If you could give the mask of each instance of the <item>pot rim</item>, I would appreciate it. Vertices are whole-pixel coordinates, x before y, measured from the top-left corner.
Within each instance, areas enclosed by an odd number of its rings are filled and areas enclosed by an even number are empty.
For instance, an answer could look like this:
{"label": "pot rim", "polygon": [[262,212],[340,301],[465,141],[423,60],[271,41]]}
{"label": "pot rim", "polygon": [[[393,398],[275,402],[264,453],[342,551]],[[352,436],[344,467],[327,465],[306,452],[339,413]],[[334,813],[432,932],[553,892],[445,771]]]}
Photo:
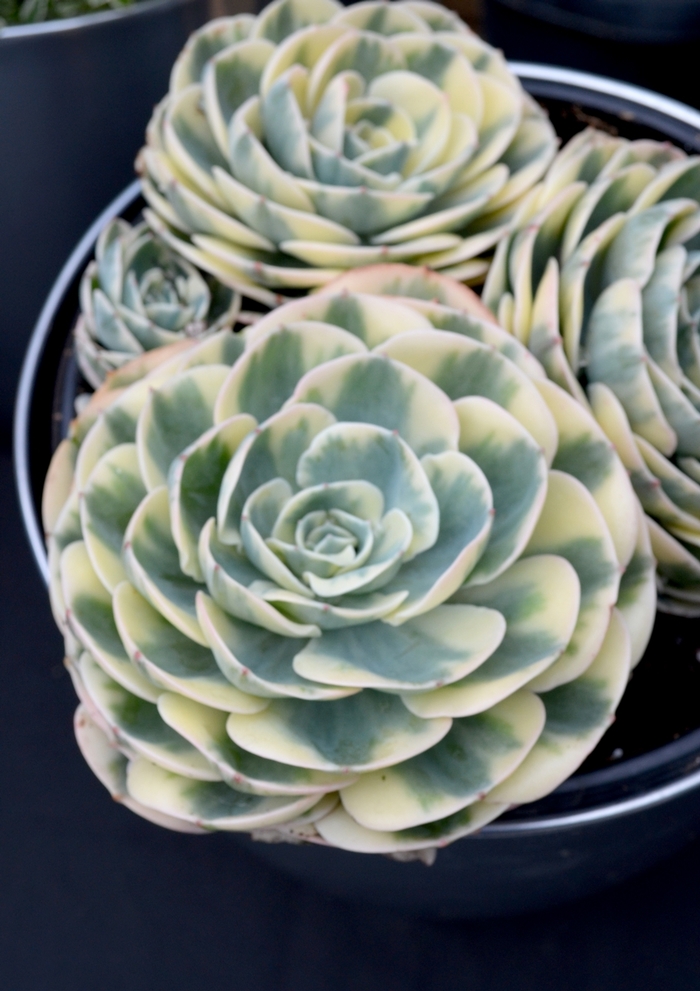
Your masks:
{"label": "pot rim", "polygon": [[[140,195],[140,180],[135,180],[99,215],[66,261],[44,304],[32,334],[21,372],[16,399],[13,438],[16,485],[23,521],[32,552],[45,584],[50,580],[43,535],[32,495],[29,454],[29,431],[34,382],[58,306],[72,283],[83,269],[92,255],[99,232],[108,221],[121,214]],[[581,811],[544,815],[527,820],[501,821],[487,825],[480,832],[480,837],[494,839],[589,826],[656,807],[690,792],[700,787],[700,769],[668,783],[628,798]],[[700,143],[700,112],[675,100],[636,86],[589,73],[536,63],[510,62],[509,67],[520,79],[560,85],[583,92],[594,92],[654,111],[696,129]],[[187,0],[141,0],[147,6],[181,3]]]}
{"label": "pot rim", "polygon": [[700,141],[700,112],[686,104],[648,89],[600,75],[553,65],[520,61],[508,61],[508,67],[522,80],[530,80],[551,83],[557,83],[584,91],[591,91],[620,99],[628,103],[636,104],[682,122],[696,129]]}
{"label": "pot rim", "polygon": [[192,0],[136,0],[131,5],[120,8],[83,14],[73,17],[50,20],[37,23],[0,27],[0,46],[5,41],[81,31],[114,21],[119,21],[151,12],[165,11],[185,5]]}
{"label": "pot rim", "polygon": [[121,214],[140,193],[140,180],[136,179],[106,207],[83,236],[65,263],[50,291],[35,325],[23,363],[16,396],[13,432],[13,447],[15,478],[22,518],[34,558],[44,583],[48,586],[50,577],[43,533],[33,501],[29,456],[29,443],[30,421],[34,382],[46,340],[49,335],[58,306],[74,279],[85,267],[92,255],[98,235],[108,222]]}

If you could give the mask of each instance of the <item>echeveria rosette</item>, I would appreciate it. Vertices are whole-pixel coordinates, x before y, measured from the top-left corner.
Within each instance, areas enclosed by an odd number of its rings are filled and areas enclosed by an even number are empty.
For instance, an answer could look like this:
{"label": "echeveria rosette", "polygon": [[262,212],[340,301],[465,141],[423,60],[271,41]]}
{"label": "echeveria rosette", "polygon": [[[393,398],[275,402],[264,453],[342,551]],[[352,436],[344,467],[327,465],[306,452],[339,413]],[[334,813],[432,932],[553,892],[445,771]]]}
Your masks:
{"label": "echeveria rosette", "polygon": [[280,302],[275,290],[309,289],[326,283],[342,270],[391,260],[426,264],[464,280],[481,281],[489,265],[483,256],[493,248],[522,196],[539,179],[556,151],[555,131],[538,106],[527,97],[500,54],[479,39],[454,13],[426,0],[357,3],[347,8],[333,0],[276,0],[257,17],[246,15],[212,21],[192,36],[173,67],[169,94],[155,110],[139,160],[150,223],[186,258],[268,305]]}
{"label": "echeveria rosette", "polygon": [[77,359],[82,373],[93,388],[98,388],[108,375],[140,354],[191,337],[202,337],[233,325],[241,307],[240,295],[210,276],[205,276],[163,242],[143,223],[133,227],[121,218],[107,223],[97,241],[94,260],[86,268],[80,287],[81,314],[75,329]]}
{"label": "echeveria rosette", "polygon": [[[66,636],[68,663],[81,703],[75,722],[80,746],[103,783],[137,812],[173,828],[248,830],[261,837],[330,844],[350,850],[401,854],[442,846],[496,818],[510,803],[535,800],[571,773],[604,733],[648,635],[654,595],[653,563],[628,477],[592,416],[551,382],[526,349],[496,325],[440,303],[327,290],[274,310],[246,331],[246,345],[226,331],[152,366],[146,375],[112,397],[97,394],[53,459],[44,501],[54,613]],[[395,271],[392,289],[405,285],[406,270]]]}
{"label": "echeveria rosette", "polygon": [[516,230],[500,244],[485,287],[484,299],[506,327],[541,359],[551,377],[592,409],[619,452],[648,517],[653,547],[658,563],[664,609],[694,613],[700,609],[700,221],[700,160],[670,145],[647,140],[629,141],[588,130],[575,137],[560,153],[517,217]]}

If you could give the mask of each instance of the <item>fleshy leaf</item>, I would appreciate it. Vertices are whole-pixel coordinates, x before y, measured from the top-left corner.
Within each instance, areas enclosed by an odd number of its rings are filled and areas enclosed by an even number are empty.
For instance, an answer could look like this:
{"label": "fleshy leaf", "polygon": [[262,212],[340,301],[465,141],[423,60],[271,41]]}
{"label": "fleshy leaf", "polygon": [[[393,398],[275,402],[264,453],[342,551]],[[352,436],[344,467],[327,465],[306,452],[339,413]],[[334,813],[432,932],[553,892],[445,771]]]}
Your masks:
{"label": "fleshy leaf", "polygon": [[164,721],[197,748],[218,771],[224,781],[237,790],[259,795],[301,795],[322,794],[354,782],[351,775],[312,771],[260,758],[236,746],[226,732],[227,714],[173,694],[165,694],[159,700],[158,709]]}
{"label": "fleshy leaf", "polygon": [[587,345],[589,358],[588,373],[590,381],[607,384],[621,402],[630,420],[633,429],[665,454],[671,454],[675,450],[677,438],[663,411],[650,380],[642,340],[641,292],[633,279],[620,279],[600,295],[592,311],[588,329]]}
{"label": "fleshy leaf", "polygon": [[341,800],[346,811],[364,828],[386,832],[404,830],[453,815],[482,798],[522,762],[540,735],[545,721],[545,708],[536,695],[522,690],[484,713],[454,721],[448,735],[429,751],[386,769],[363,774],[357,783],[342,791]]}
{"label": "fleshy leaf", "polygon": [[160,388],[151,393],[139,417],[137,433],[137,444],[141,474],[149,491],[166,483],[171,464],[182,452],[213,426],[213,411],[217,395],[229,371],[226,365],[204,365],[192,368],[171,379]]}
{"label": "fleshy leaf", "polygon": [[483,553],[492,531],[493,511],[492,494],[486,478],[474,461],[458,452],[446,452],[440,455],[429,455],[421,460],[439,507],[440,529],[436,542],[412,560],[405,563],[396,577],[383,591],[389,593],[399,589],[408,591],[408,598],[395,613],[386,618],[386,622],[397,625],[429,611],[445,601],[455,592],[473,570]]}
{"label": "fleshy leaf", "polygon": [[476,607],[453,605],[441,606],[398,627],[376,622],[360,626],[324,632],[321,638],[310,641],[294,658],[294,669],[306,678],[327,684],[379,689],[385,691],[429,690],[456,681],[481,664],[499,645],[505,632],[505,622],[499,612]]}
{"label": "fleshy leaf", "polygon": [[460,422],[460,449],[474,461],[484,473],[492,493],[494,514],[490,537],[483,554],[467,579],[473,585],[488,582],[507,569],[522,552],[539,518],[547,490],[547,472],[544,454],[528,432],[507,412],[490,400],[479,396],[471,396],[455,402],[455,406]]}
{"label": "fleshy leaf", "polygon": [[484,606],[499,611],[506,620],[506,634],[500,646],[479,668],[456,684],[428,693],[403,696],[404,702],[414,713],[426,717],[438,715],[468,716],[485,711],[526,684],[552,664],[565,648],[575,627],[578,611],[580,582],[576,573],[567,560],[553,555],[540,555],[518,561],[490,584],[460,589],[452,601]]}
{"label": "fleshy leaf", "polygon": [[84,542],[78,541],[68,545],[61,556],[62,592],[69,624],[78,639],[104,669],[109,676],[130,692],[147,701],[154,702],[159,694],[158,689],[134,667],[125,651],[114,620],[111,596],[99,580],[90,562]]}
{"label": "fleshy leaf", "polygon": [[366,689],[357,694],[320,705],[298,699],[274,699],[264,712],[253,716],[231,715],[227,725],[228,733],[239,746],[262,757],[312,769],[328,771],[366,771],[388,766],[429,749],[445,736],[452,724],[449,718],[421,719],[412,715],[397,696]]}
{"label": "fleshy leaf", "polygon": [[611,533],[620,565],[625,568],[632,555],[636,540],[637,522],[634,493],[628,475],[603,431],[585,408],[551,382],[538,383],[538,388],[555,418],[559,435],[559,442],[552,468],[568,473],[582,482],[593,496]]}
{"label": "fleshy leaf", "polygon": [[158,712],[157,706],[130,693],[106,674],[88,655],[84,654],[81,659],[80,670],[82,681],[95,706],[118,738],[123,741],[132,749],[160,766],[200,781],[216,781],[221,779],[218,771],[194,748],[186,740],[164,723]]}
{"label": "fleshy leaf", "polygon": [[534,801],[552,791],[578,767],[595,746],[612,721],[615,709],[627,684],[630,664],[630,640],[624,621],[617,610],[613,610],[607,632],[598,655],[585,673],[572,682],[544,693],[541,697],[546,709],[546,722],[542,734],[530,753],[513,775],[489,794],[489,801],[518,803]]}
{"label": "fleshy leaf", "polygon": [[322,407],[311,404],[299,404],[281,411],[273,416],[243,442],[226,470],[220,489],[217,511],[218,536],[225,542],[234,544],[240,542],[240,524],[243,507],[250,495],[262,485],[276,478],[285,479],[291,485],[295,485],[297,465],[300,457],[317,435],[335,422],[335,417]]}
{"label": "fleshy leaf", "polygon": [[434,545],[439,533],[440,519],[437,500],[423,466],[409,446],[396,432],[368,423],[337,423],[318,433],[299,460],[296,473],[296,482],[302,488],[361,478],[383,492],[386,511],[397,509],[405,513],[412,527],[413,535],[405,560],[409,560]]}
{"label": "fleshy leaf", "polygon": [[360,853],[390,854],[441,848],[456,840],[479,830],[507,809],[507,803],[476,802],[444,819],[396,832],[384,832],[368,829],[359,825],[341,806],[319,821],[316,827],[320,835],[329,843],[338,848]]}
{"label": "fleshy leaf", "polygon": [[576,627],[563,655],[556,663],[531,684],[536,691],[544,691],[574,679],[588,667],[600,649],[609,623],[610,611],[617,601],[621,572],[613,542],[601,512],[587,489],[574,477],[559,471],[551,471],[547,499],[537,526],[526,549],[525,554],[557,554],[569,561],[576,571],[581,584],[581,601]]}
{"label": "fleshy leaf", "polygon": [[[376,355],[352,355],[330,361],[306,374],[296,386],[291,402],[316,403],[331,411],[339,421],[369,423],[397,432],[418,456],[456,449],[458,432],[457,420],[447,395],[425,378],[401,364]],[[407,335],[401,335],[397,340],[404,340]]]}
{"label": "fleshy leaf", "polygon": [[146,489],[140,475],[136,444],[123,444],[110,449],[100,460],[91,473],[80,500],[81,526],[86,548],[94,569],[107,590],[113,592],[117,585],[126,577],[121,558],[122,545],[125,532],[132,515],[146,494]]}
{"label": "fleshy leaf", "polygon": [[299,640],[279,635],[236,619],[226,613],[205,595],[201,594],[197,601],[198,616],[212,651],[220,668],[229,681],[242,691],[265,698],[290,697],[319,700],[337,699],[354,693],[354,689],[321,686],[297,675],[292,666],[294,657],[299,649]]}
{"label": "fleshy leaf", "polygon": [[244,438],[256,428],[257,424],[254,418],[245,414],[232,417],[207,431],[180,454],[172,465],[168,482],[172,534],[179,551],[180,566],[183,572],[199,582],[205,580],[198,554],[198,545],[202,529],[206,523],[216,512],[220,485],[229,463]]}
{"label": "fleshy leaf", "polygon": [[517,419],[543,448],[550,462],[556,449],[556,427],[550,413],[531,380],[510,362],[488,347],[469,338],[446,331],[415,332],[393,337],[381,347],[381,352],[415,369],[432,381],[454,401],[466,396],[483,396],[503,407]]}
{"label": "fleshy leaf", "polygon": [[202,828],[148,808],[135,800],[127,792],[126,780],[128,760],[113,744],[89,714],[85,706],[81,704],[76,711],[74,719],[75,736],[80,750],[86,762],[98,779],[108,790],[114,800],[119,802],[136,814],[159,826],[180,832],[198,834],[205,832]]}
{"label": "fleshy leaf", "polygon": [[215,412],[216,422],[239,413],[248,412],[261,422],[278,412],[294,391],[299,380],[312,368],[342,355],[366,351],[361,342],[353,335],[331,324],[311,321],[297,321],[282,326],[266,335],[256,346],[248,348],[244,356],[236,363],[219,394]]}
{"label": "fleshy leaf", "polygon": [[226,711],[252,712],[261,710],[266,704],[263,699],[244,694],[227,681],[218,666],[211,651],[188,638],[168,622],[127,582],[122,582],[115,591],[113,605],[116,625],[130,658],[136,667],[144,671],[150,681],[163,690],[177,692],[193,701]]}
{"label": "fleshy leaf", "polygon": [[[265,576],[249,562],[246,556],[237,548],[222,543],[217,537],[215,521],[211,519],[203,528],[199,546],[200,562],[209,593],[224,611],[237,618],[283,636],[302,638],[318,636],[320,631],[313,620],[295,622],[264,598],[262,593],[270,587],[281,592],[276,586],[265,582]],[[303,596],[297,596],[305,601],[312,601]]]}
{"label": "fleshy leaf", "polygon": [[206,642],[196,617],[195,608],[195,596],[201,585],[182,573],[179,566],[179,553],[172,536],[167,488],[163,486],[152,491],[142,502],[132,517],[125,535],[123,560],[126,572],[130,581],[152,606],[187,637],[204,646]]}
{"label": "fleshy leaf", "polygon": [[130,763],[127,774],[127,784],[130,796],[144,805],[163,813],[208,829],[231,831],[245,831],[272,825],[292,819],[313,806],[318,800],[317,794],[293,798],[259,796],[235,790],[223,782],[201,782],[164,770],[142,757]]}

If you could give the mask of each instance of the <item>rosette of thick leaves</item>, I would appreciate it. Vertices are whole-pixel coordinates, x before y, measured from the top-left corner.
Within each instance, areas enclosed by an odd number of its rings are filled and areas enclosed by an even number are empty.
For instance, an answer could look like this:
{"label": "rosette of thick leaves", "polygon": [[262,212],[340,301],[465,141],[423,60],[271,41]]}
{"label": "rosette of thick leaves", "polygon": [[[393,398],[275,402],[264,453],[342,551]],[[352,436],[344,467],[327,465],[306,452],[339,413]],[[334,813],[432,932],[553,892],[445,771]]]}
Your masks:
{"label": "rosette of thick leaves", "polygon": [[498,247],[483,299],[499,316],[499,321],[540,358],[551,378],[591,407],[630,472],[633,484],[647,515],[666,609],[696,612],[700,606],[700,216],[700,160],[670,145],[647,140],[630,141],[589,130],[581,133],[563,149],[519,213],[513,232]]}
{"label": "rosette of thick leaves", "polygon": [[94,261],[89,264],[82,278],[80,290],[81,315],[75,329],[77,358],[82,373],[93,388],[98,388],[107,375],[142,353],[190,337],[201,337],[233,324],[240,308],[240,295],[210,276],[206,278],[190,263],[175,253],[143,224],[134,227],[118,218],[107,224],[98,238]]}
{"label": "rosette of thick leaves", "polygon": [[[634,661],[645,647],[654,598],[653,563],[627,475],[593,418],[545,376],[526,349],[493,323],[440,303],[328,290],[270,312],[246,332],[245,348],[227,331],[156,363],[129,387],[98,392],[54,456],[44,500],[54,613],[66,636],[68,662],[81,702],[76,722],[79,744],[101,780],[138,812],[173,828],[247,830],[264,837],[304,839],[357,851],[402,853],[440,846],[477,829],[513,802],[530,801],[549,791],[574,770],[608,726]],[[393,289],[400,288],[407,269],[393,272]],[[451,282],[452,301],[467,289]]]}
{"label": "rosette of thick leaves", "polygon": [[426,0],[357,3],[347,8],[333,0],[277,0],[256,17],[245,15],[211,21],[192,36],[173,67],[169,93],[154,113],[139,160],[150,223],[186,258],[267,304],[279,301],[271,290],[322,286],[342,270],[389,260],[426,264],[465,280],[482,280],[488,266],[482,255],[494,247],[521,197],[539,179],[556,151],[556,135],[542,111],[527,97],[499,54],[479,39],[454,13]]}

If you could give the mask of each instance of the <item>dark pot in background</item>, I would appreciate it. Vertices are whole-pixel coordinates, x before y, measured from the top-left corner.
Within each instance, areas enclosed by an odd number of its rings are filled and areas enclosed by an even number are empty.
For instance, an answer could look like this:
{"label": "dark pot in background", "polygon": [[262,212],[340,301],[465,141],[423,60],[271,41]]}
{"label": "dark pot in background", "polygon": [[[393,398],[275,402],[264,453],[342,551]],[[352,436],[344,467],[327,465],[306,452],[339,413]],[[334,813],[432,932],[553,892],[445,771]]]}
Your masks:
{"label": "dark pot in background", "polygon": [[133,164],[154,104],[166,93],[171,65],[190,32],[212,17],[254,9],[252,0],[143,0],[132,7],[65,20],[0,29],[0,283],[0,441],[9,438],[15,387],[24,351],[42,303],[65,258],[91,221],[133,176]]}
{"label": "dark pot in background", "polygon": [[[281,870],[336,896],[383,904],[424,916],[480,918],[531,911],[571,900],[619,882],[663,860],[700,835],[700,729],[693,729],[698,695],[700,632],[697,621],[661,616],[649,650],[650,668],[644,658],[618,711],[618,719],[599,746],[617,746],[634,727],[676,720],[655,742],[627,750],[629,759],[586,767],[541,801],[513,810],[475,835],[441,850],[433,867],[309,846],[267,845],[236,834],[230,839]],[[133,221],[143,205],[137,183],[132,184],[99,217],[68,259],[45,304],[31,340],[20,381],[15,424],[15,465],[21,509],[34,555],[45,580],[48,572],[40,519],[41,492],[51,453],[67,429],[79,381],[71,337],[78,306],[78,288],[82,271],[92,255],[99,231],[107,220],[118,215]],[[700,113],[659,96],[609,80],[546,66],[512,65],[528,91],[544,103],[564,141],[591,119],[630,138],[645,136],[672,140],[692,153],[700,151]],[[682,703],[694,709],[683,736],[675,733]],[[691,671],[690,682],[674,681],[669,672],[684,665]],[[222,857],[236,856],[229,844],[216,846]]]}
{"label": "dark pot in background", "polygon": [[484,27],[487,40],[502,50],[508,58],[550,63],[607,75],[656,90],[695,106],[700,106],[700,76],[697,71],[697,60],[700,55],[700,4],[695,0],[483,0]]}

